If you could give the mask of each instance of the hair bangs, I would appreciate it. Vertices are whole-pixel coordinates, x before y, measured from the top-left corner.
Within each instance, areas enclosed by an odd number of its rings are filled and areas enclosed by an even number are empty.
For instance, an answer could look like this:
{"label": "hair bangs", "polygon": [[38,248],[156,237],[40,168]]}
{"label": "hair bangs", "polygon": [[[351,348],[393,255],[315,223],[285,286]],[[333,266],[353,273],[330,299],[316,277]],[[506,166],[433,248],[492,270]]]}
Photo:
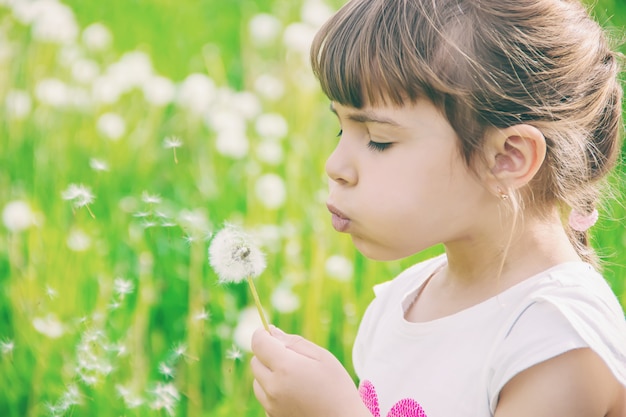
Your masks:
{"label": "hair bangs", "polygon": [[356,108],[361,108],[366,105],[377,105],[382,104],[401,105],[407,101],[415,101],[426,94],[428,83],[418,77],[428,71],[416,71],[414,59],[407,63],[407,57],[402,45],[394,44],[401,30],[391,19],[387,18],[388,10],[382,1],[372,8],[372,2],[353,1],[349,3],[331,18],[318,32],[311,47],[311,60],[313,71],[320,83],[323,92],[333,101]]}

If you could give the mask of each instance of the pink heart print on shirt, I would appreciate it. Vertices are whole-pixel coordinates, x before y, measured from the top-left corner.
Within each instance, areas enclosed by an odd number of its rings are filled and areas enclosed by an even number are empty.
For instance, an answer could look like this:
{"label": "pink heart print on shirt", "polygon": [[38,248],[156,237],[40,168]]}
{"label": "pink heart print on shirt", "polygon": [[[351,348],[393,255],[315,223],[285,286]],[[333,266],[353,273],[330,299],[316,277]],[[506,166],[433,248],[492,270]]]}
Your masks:
{"label": "pink heart print on shirt", "polygon": [[[427,417],[421,405],[414,400],[406,398],[408,399],[402,399],[393,405],[386,417]],[[380,410],[377,393],[373,384],[367,380],[361,382],[359,389],[359,393],[362,399],[362,400],[374,417],[380,417]]]}

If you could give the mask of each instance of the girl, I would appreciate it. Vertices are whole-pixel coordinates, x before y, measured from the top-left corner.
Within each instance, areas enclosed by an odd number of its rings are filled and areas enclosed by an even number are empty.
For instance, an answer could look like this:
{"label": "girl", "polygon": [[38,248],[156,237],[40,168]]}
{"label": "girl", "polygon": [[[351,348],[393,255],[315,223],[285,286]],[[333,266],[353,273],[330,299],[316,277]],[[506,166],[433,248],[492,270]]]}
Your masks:
{"label": "girl", "polygon": [[598,186],[617,160],[621,123],[621,92],[616,54],[610,50],[602,31],[576,0],[351,0],[324,25],[312,43],[312,67],[341,125],[340,141],[325,165],[330,181],[328,204],[334,228],[351,236],[356,247],[366,256],[378,260],[396,260],[442,242],[446,254],[409,268],[393,280],[374,289],[376,294],[361,323],[352,355],[360,387],[355,387],[348,373],[329,352],[300,337],[274,329],[253,334],[254,392],[270,417],[316,416],[541,417],[626,417],[626,322],[618,301],[600,274],[586,233],[597,217]]}

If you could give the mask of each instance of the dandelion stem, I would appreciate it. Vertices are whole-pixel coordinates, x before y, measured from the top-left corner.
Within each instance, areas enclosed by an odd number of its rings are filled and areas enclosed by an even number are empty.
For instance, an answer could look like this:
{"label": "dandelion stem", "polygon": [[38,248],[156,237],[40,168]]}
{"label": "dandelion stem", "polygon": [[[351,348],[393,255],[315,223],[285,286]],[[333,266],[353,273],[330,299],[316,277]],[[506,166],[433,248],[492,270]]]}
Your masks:
{"label": "dandelion stem", "polygon": [[85,206],[87,210],[91,216],[91,217],[95,219],[95,216],[91,209],[90,209],[88,205],[85,205]]}
{"label": "dandelion stem", "polygon": [[256,288],[253,282],[252,277],[248,276],[247,279],[248,283],[254,299],[256,306],[265,330],[269,332],[270,331],[269,326],[264,314]]}
{"label": "dandelion stem", "polygon": [[178,164],[177,153],[176,154],[176,150],[175,148],[173,149],[174,159],[175,163]]}

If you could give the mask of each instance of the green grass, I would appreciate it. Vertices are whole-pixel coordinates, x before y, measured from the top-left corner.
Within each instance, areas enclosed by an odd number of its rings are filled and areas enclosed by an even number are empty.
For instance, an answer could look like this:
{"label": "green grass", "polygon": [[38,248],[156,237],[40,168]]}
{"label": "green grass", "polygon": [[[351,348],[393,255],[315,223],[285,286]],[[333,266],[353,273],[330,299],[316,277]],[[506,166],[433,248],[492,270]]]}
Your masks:
{"label": "green grass", "polygon": [[[180,82],[193,72],[208,74],[222,92],[210,109],[213,114],[242,112],[240,91],[252,91],[258,75],[270,74],[285,84],[285,94],[278,99],[259,98],[260,113],[280,113],[289,124],[288,136],[275,142],[285,157],[275,164],[262,159],[263,139],[254,129],[257,113],[245,121],[250,148],[247,156],[238,160],[216,152],[217,134],[205,121],[174,103],[163,106],[150,105],[136,88],[109,104],[53,106],[35,100],[35,87],[42,79],[55,78],[73,86],[71,63],[78,50],[36,40],[29,26],[17,23],[6,9],[0,8],[0,207],[17,200],[26,202],[34,213],[36,225],[14,234],[3,227],[0,237],[0,349],[0,416],[12,417],[55,415],[88,416],[135,416],[168,415],[163,401],[172,400],[177,416],[264,416],[252,393],[247,352],[240,360],[230,357],[241,322],[240,313],[253,302],[245,285],[218,286],[206,259],[207,235],[229,220],[261,234],[268,257],[268,267],[256,284],[271,321],[327,347],[350,369],[350,351],[359,318],[373,295],[370,287],[390,278],[410,264],[440,251],[439,247],[398,262],[376,263],[356,254],[349,239],[331,230],[321,196],[326,188],[323,164],[332,148],[336,125],[318,88],[299,53],[285,47],[280,36],[269,45],[254,45],[247,31],[248,20],[258,12],[272,13],[285,26],[300,19],[300,1],[237,1],[113,0],[105,2],[69,1],[80,27],[101,21],[113,32],[113,44],[101,52],[78,47],[79,54],[104,68],[131,50],[141,50],[151,57],[154,72]],[[625,209],[617,202],[610,204],[593,238],[608,258],[606,276],[626,307]],[[268,208],[254,188],[268,172],[283,178],[287,199],[279,208]],[[32,109],[24,119],[11,118],[6,109],[5,96],[17,88],[31,96]],[[126,121],[125,133],[117,140],[109,140],[98,130],[97,121],[105,113],[116,113]],[[61,196],[72,183],[88,186],[96,198],[88,207],[75,207]],[[353,264],[352,279],[339,280],[329,277],[324,264],[337,253]],[[274,290],[285,287],[298,297],[301,305],[292,312],[281,312],[269,301]],[[621,25],[626,11],[622,3],[598,2],[597,14]],[[172,150],[164,148],[163,141],[170,136],[179,136],[184,144],[177,151],[177,164]],[[92,157],[108,162],[108,171],[96,171],[89,165]],[[123,297],[115,282],[132,284],[133,291]],[[613,181],[624,192],[623,172]],[[146,194],[159,196],[159,202],[147,202]],[[162,372],[164,366],[173,369],[173,378]],[[79,251],[81,238],[89,242]]]}

